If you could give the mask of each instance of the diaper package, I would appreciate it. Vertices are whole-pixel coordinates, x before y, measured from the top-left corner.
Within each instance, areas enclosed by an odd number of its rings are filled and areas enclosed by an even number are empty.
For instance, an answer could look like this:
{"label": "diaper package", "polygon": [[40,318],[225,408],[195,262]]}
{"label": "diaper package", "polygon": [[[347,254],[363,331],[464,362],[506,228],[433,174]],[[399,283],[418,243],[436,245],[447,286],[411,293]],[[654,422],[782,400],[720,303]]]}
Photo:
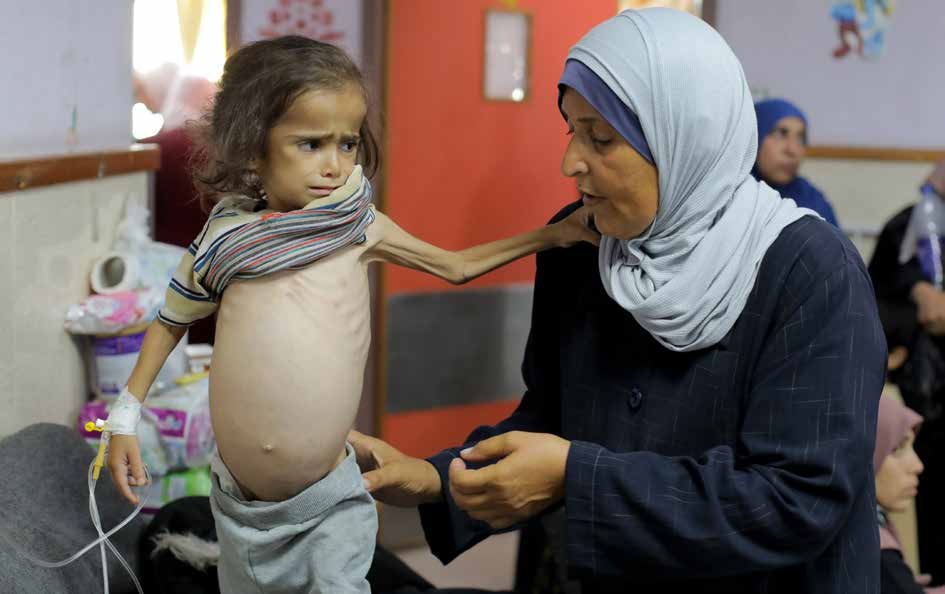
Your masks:
{"label": "diaper package", "polygon": [[208,374],[204,373],[201,378],[153,397],[148,398],[142,410],[142,419],[147,418],[157,429],[171,469],[175,470],[208,465],[216,445],[211,426],[209,404],[209,383]]}

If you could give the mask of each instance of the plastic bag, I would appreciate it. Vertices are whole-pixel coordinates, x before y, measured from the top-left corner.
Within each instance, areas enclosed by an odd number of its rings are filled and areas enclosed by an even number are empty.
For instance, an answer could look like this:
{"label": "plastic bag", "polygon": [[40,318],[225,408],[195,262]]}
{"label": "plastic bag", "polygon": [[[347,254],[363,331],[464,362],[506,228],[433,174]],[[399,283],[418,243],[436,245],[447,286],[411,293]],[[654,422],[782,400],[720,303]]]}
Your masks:
{"label": "plastic bag", "polygon": [[146,208],[129,201],[115,241],[112,250],[93,261],[89,279],[93,295],[83,301],[68,308],[65,318],[65,329],[72,334],[97,335],[117,334],[134,327],[145,325],[153,320],[162,306],[167,288],[185,251],[179,247],[150,240],[148,220],[151,212]]}
{"label": "plastic bag", "polygon": [[150,240],[148,220],[151,212],[145,207],[129,202],[126,206],[125,216],[119,225],[117,237],[111,251],[93,261],[90,277],[90,284],[93,292],[104,295],[139,289],[150,289],[165,290],[185,252],[183,248]]}
{"label": "plastic bag", "polygon": [[153,241],[150,237],[150,228],[149,224],[150,212],[147,208],[129,201],[126,206],[125,216],[118,228],[118,234],[112,249],[117,253],[124,254],[134,260],[137,275],[135,288],[146,289],[158,289],[163,292],[167,287],[186,249],[177,246]]}
{"label": "plastic bag", "polygon": [[65,321],[65,329],[72,334],[90,335],[114,334],[131,327],[145,324],[155,318],[164,300],[164,291],[154,288],[119,292],[106,295],[93,295],[83,301],[68,308]]}

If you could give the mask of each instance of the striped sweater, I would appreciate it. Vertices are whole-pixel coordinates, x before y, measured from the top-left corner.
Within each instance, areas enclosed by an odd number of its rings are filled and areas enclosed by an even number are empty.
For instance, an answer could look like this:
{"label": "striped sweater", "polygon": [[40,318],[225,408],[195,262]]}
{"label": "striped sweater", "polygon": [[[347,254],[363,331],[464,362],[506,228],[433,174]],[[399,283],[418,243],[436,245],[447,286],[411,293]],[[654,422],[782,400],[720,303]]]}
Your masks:
{"label": "striped sweater", "polygon": [[346,246],[365,241],[365,230],[374,220],[371,185],[358,165],[344,184],[327,197],[315,200],[300,210],[283,212],[265,209],[254,211],[255,201],[239,196],[229,196],[215,206],[203,229],[184,255],[167,290],[165,303],[158,316],[162,322],[175,326],[187,326],[214,313],[225,290],[231,281],[252,279],[283,270],[302,268]]}

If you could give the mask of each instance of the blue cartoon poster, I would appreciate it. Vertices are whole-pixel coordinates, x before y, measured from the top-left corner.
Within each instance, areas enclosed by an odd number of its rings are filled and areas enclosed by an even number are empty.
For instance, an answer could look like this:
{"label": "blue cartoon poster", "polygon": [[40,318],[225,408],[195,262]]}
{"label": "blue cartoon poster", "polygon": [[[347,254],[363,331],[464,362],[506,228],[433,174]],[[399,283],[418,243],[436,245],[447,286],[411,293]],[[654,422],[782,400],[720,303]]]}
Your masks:
{"label": "blue cartoon poster", "polygon": [[894,8],[894,0],[835,0],[831,9],[831,16],[835,22],[840,43],[832,52],[835,59],[843,59],[850,55],[857,55],[863,58],[875,60],[884,54],[886,42],[886,32],[889,26]]}

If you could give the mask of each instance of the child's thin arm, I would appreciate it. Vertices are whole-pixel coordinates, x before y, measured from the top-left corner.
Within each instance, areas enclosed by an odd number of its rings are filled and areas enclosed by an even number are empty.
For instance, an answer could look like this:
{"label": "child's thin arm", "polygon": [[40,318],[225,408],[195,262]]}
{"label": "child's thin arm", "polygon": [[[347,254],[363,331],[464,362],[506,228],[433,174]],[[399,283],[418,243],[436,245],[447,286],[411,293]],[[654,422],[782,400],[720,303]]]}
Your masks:
{"label": "child's thin arm", "polygon": [[586,210],[581,208],[562,221],[511,237],[453,252],[436,247],[414,237],[402,229],[382,213],[377,213],[378,222],[386,227],[384,236],[374,249],[380,260],[401,265],[437,276],[454,284],[462,284],[523,256],[554,247],[566,247],[582,241],[599,244],[599,236],[590,230]]}
{"label": "child's thin arm", "polygon": [[137,398],[143,402],[151,386],[170,354],[186,332],[188,328],[168,325],[156,319],[149,326],[144,339],[138,359],[128,381],[128,390]]}
{"label": "child's thin arm", "polygon": [[[128,381],[128,387],[119,396],[113,405],[106,424],[106,429],[110,434],[108,466],[116,486],[121,494],[135,505],[140,500],[130,489],[131,485],[144,485],[147,481],[136,433],[142,403],[161,368],[186,331],[185,327],[170,326],[156,319],[148,328],[136,364]],[[97,478],[98,468],[95,472]]]}

